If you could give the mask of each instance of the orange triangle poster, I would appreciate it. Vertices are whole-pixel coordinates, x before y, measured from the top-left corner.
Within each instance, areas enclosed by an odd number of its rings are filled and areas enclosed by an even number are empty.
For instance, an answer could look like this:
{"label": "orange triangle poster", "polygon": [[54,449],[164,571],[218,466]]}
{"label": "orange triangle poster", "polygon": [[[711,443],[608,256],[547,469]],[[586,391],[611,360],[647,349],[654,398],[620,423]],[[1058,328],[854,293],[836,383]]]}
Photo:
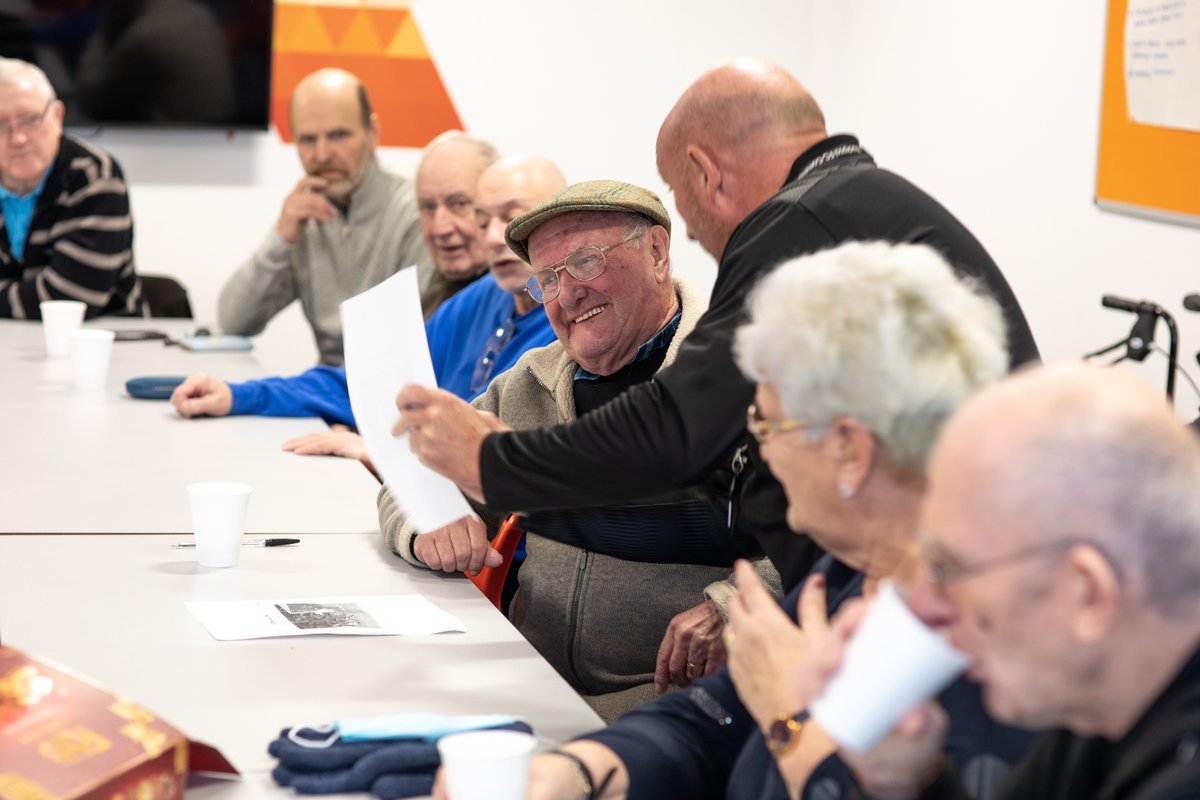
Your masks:
{"label": "orange triangle poster", "polygon": [[462,128],[461,120],[452,103],[416,23],[404,0],[389,7],[377,3],[315,3],[304,0],[276,0],[271,98],[271,120],[285,142],[293,141],[287,114],[289,99],[294,86],[306,75],[321,67],[338,67],[356,74],[364,84],[381,123],[381,146],[420,148],[442,131]]}

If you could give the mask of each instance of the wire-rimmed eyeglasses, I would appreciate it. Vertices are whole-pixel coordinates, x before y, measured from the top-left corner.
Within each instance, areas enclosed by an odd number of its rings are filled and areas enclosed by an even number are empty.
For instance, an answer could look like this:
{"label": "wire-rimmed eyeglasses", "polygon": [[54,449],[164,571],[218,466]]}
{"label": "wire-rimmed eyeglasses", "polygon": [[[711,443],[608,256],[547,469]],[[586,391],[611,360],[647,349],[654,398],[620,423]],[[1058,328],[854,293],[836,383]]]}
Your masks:
{"label": "wire-rimmed eyeglasses", "polygon": [[817,423],[792,419],[768,420],[762,417],[756,404],[751,404],[747,409],[747,429],[761,446],[770,436],[791,431],[808,429],[814,427]]}
{"label": "wire-rimmed eyeglasses", "polygon": [[594,279],[604,272],[606,265],[606,252],[632,241],[646,234],[646,229],[632,234],[613,244],[603,247],[591,245],[583,247],[571,253],[561,263],[538,270],[528,279],[526,290],[535,301],[543,304],[551,301],[559,294],[560,286],[559,273],[564,269],[576,280],[587,282]]}
{"label": "wire-rimmed eyeglasses", "polygon": [[23,115],[12,120],[0,120],[0,139],[7,140],[15,130],[27,134],[40,128],[44,121],[47,114],[57,100],[51,99],[44,108],[42,112]]}
{"label": "wire-rimmed eyeglasses", "polygon": [[1036,558],[1052,556],[1061,557],[1077,546],[1087,546],[1097,551],[1110,565],[1120,579],[1122,573],[1121,568],[1105,549],[1092,539],[1081,537],[1070,537],[1033,545],[993,557],[970,563],[959,562],[947,553],[930,537],[923,535],[920,541],[920,548],[927,578],[940,592],[949,584],[984,574],[988,572]]}

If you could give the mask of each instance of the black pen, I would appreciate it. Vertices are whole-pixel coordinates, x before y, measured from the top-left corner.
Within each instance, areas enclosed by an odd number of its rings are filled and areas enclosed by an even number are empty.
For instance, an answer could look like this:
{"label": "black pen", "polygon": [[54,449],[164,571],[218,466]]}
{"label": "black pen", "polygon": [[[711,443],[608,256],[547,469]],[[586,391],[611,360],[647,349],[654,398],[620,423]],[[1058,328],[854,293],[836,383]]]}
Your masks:
{"label": "black pen", "polygon": [[[301,540],[294,538],[268,538],[264,539],[248,539],[242,542],[242,547],[274,547],[298,544]],[[180,542],[170,545],[174,548],[193,548],[197,546],[194,542]]]}

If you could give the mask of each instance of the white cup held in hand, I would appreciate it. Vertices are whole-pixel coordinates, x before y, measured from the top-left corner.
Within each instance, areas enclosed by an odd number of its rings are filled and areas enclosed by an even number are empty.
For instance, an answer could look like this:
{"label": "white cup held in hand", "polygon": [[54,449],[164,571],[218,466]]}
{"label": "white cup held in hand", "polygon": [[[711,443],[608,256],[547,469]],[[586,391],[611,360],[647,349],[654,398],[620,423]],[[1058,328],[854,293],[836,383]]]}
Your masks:
{"label": "white cup held in hand", "polygon": [[830,682],[824,694],[810,704],[811,714],[839,745],[858,752],[869,750],[893,729],[903,715],[938,692],[964,670],[967,664],[967,658],[913,614],[890,581],[881,585],[859,628],[847,645],[842,667]]}
{"label": "white cup held in hand", "polygon": [[205,482],[188,485],[198,562],[200,566],[213,567],[235,567],[240,556],[246,511],[252,487],[244,483],[226,482]]}
{"label": "white cup held in hand", "polygon": [[95,329],[78,329],[69,334],[71,362],[75,388],[82,392],[98,391],[104,387],[114,339],[114,331]]}
{"label": "white cup held in hand", "polygon": [[42,301],[39,305],[43,325],[47,354],[48,358],[62,358],[70,355],[70,334],[81,327],[87,305],[81,301],[53,300],[51,301]]}
{"label": "white cup held in hand", "polygon": [[443,736],[437,744],[449,796],[455,800],[524,800],[528,781],[531,755],[536,745],[536,738],[524,732],[504,730],[480,730]]}

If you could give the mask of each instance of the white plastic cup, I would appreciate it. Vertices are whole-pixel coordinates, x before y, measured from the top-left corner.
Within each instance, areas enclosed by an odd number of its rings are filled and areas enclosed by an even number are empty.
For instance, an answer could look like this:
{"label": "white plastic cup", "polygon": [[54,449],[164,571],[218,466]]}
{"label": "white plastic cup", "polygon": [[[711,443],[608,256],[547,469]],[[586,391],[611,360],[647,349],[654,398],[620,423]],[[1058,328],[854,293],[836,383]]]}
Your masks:
{"label": "white plastic cup", "polygon": [[76,390],[82,392],[91,392],[104,388],[115,333],[111,330],[91,329],[80,329],[70,332],[69,336],[72,371]]}
{"label": "white plastic cup", "polygon": [[504,730],[481,730],[447,735],[439,739],[437,744],[449,796],[455,800],[524,800],[528,781],[531,755],[536,745],[536,738],[524,732]]}
{"label": "white plastic cup", "polygon": [[862,752],[869,750],[893,729],[903,715],[940,691],[967,667],[967,658],[917,617],[906,604],[890,581],[881,585],[860,626],[847,646],[842,667],[830,682],[822,696],[810,704],[811,714],[837,743],[851,751]]}
{"label": "white plastic cup", "polygon": [[188,487],[198,562],[200,566],[225,568],[236,566],[240,556],[246,511],[252,488],[249,484],[230,482],[203,482],[189,485]]}
{"label": "white plastic cup", "polygon": [[45,338],[47,358],[61,358],[69,356],[71,348],[70,341],[70,334],[81,327],[87,305],[81,301],[53,300],[39,303]]}

